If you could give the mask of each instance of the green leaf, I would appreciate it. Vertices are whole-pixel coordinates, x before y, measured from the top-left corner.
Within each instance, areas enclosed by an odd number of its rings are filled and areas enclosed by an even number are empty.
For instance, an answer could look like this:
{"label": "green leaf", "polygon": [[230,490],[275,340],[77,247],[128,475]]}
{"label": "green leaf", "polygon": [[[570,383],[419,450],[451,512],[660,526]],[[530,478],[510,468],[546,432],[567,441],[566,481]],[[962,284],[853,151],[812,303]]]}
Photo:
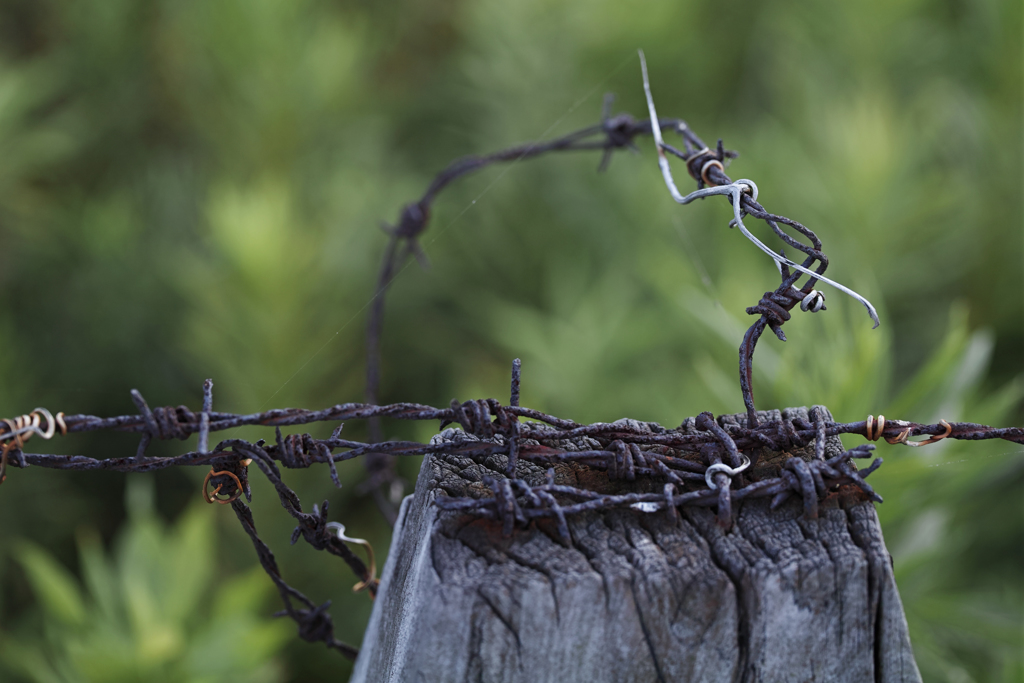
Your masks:
{"label": "green leaf", "polygon": [[121,605],[118,588],[118,579],[112,565],[103,554],[102,544],[99,535],[93,530],[89,529],[80,531],[77,537],[81,571],[85,585],[95,604],[95,608],[106,620],[115,620],[119,614]]}
{"label": "green leaf", "polygon": [[162,549],[163,579],[159,588],[164,613],[169,620],[184,624],[186,618],[195,612],[209,587],[214,568],[213,524],[217,510],[207,504],[199,503],[188,509],[168,535]]}
{"label": "green leaf", "polygon": [[66,624],[83,625],[86,618],[86,609],[79,585],[71,573],[43,549],[27,541],[21,541],[16,548],[15,556],[22,566],[36,596],[42,603],[46,612]]}
{"label": "green leaf", "polygon": [[10,638],[5,638],[0,645],[0,660],[7,669],[24,677],[35,683],[67,683],[54,669],[46,656],[36,644]]}

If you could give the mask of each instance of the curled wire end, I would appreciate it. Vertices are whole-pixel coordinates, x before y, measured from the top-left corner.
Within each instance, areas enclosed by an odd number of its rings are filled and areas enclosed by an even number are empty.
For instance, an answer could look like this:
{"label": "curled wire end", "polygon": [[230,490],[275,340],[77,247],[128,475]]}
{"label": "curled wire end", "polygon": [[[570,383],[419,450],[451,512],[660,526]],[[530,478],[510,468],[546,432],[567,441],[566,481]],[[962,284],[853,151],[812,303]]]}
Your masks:
{"label": "curled wire end", "polygon": [[885,437],[885,439],[889,444],[896,445],[901,443],[906,444],[911,428],[908,427],[902,431],[897,436],[893,437]]}
{"label": "curled wire end", "polygon": [[370,589],[370,596],[373,598],[380,580],[376,578],[376,568],[374,551],[368,540],[349,537],[345,534],[345,526],[339,522],[330,522],[326,524],[326,528],[334,530],[338,539],[344,542],[357,544],[363,546],[366,550],[368,565],[367,573],[363,580],[353,586],[353,592],[360,592],[364,590]]}
{"label": "curled wire end", "polygon": [[[34,435],[38,435],[44,439],[50,440],[59,428],[62,435],[66,435],[67,430],[63,412],[58,412],[56,419],[46,408],[38,407],[28,414],[20,416],[12,420],[6,418],[0,419],[8,428],[6,433],[0,436],[0,441],[4,442],[0,451],[0,485],[5,481],[8,458],[8,454],[15,449],[21,449],[28,440]],[[39,427],[44,418],[46,422],[45,430]]]}
{"label": "curled wire end", "polygon": [[805,312],[811,312],[815,313],[824,309],[825,297],[824,293],[813,289],[801,300],[800,309]]}
{"label": "curled wire end", "polygon": [[925,440],[917,442],[909,441],[908,438],[911,428],[906,429],[890,443],[902,443],[906,446],[917,447],[928,445],[943,440],[951,434],[952,430],[952,426],[945,420],[940,420],[939,423],[945,428],[945,432],[941,434],[932,436]]}
{"label": "curled wire end", "polygon": [[716,489],[718,488],[712,478],[715,473],[723,473],[731,477],[736,475],[748,468],[750,464],[750,460],[746,455],[742,455],[742,464],[735,469],[723,463],[718,463],[710,465],[705,472],[705,481],[710,489]]}
{"label": "curled wire end", "polygon": [[[41,407],[37,407],[29,414],[33,419],[33,433],[40,435],[43,439],[50,439],[54,435],[56,428],[56,423],[54,418],[50,412],[46,409]],[[47,427],[44,431],[39,430],[39,416],[45,417],[47,423]]]}
{"label": "curled wire end", "polygon": [[[243,493],[243,487],[241,482],[237,475],[229,471],[216,471],[211,469],[207,474],[204,480],[202,490],[203,497],[206,502],[210,504],[215,502],[224,505],[234,502]],[[226,475],[233,480],[236,486],[235,492],[227,498],[219,498],[217,497],[224,484],[218,485],[212,492],[208,492],[208,486],[212,477]]]}

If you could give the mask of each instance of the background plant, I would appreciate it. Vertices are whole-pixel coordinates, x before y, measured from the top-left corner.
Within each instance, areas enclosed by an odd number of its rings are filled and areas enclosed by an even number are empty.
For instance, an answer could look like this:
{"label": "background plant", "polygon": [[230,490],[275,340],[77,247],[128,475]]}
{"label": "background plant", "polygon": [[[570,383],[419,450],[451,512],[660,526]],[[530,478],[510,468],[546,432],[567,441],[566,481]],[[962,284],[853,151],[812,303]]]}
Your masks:
{"label": "background plant", "polygon": [[[210,524],[205,506],[193,505],[168,529],[154,513],[152,478],[140,475],[127,484],[126,504],[129,520],[117,538],[113,557],[106,557],[96,535],[83,530],[79,538],[79,561],[84,587],[46,551],[26,540],[16,547],[15,555],[42,609],[24,622],[0,649],[0,660],[12,671],[38,683],[146,681],[195,683],[221,681],[268,683],[282,680],[282,670],[275,658],[291,635],[288,623],[268,619],[264,613],[277,595],[259,568],[228,578],[216,576],[216,528]],[[42,637],[33,637],[34,627],[41,627]]]}
{"label": "background plant", "polygon": [[[314,407],[362,397],[364,317],[385,239],[378,230],[452,158],[560,133],[597,121],[603,91],[618,92],[617,109],[644,112],[635,47],[645,47],[661,111],[742,152],[731,174],[757,179],[763,201],[819,231],[834,259],[828,272],[872,299],[883,323],[872,332],[857,304],[830,296],[828,313],[791,320],[785,347],[768,338],[757,350],[759,407],[824,403],[845,421],[879,413],[918,420],[968,419],[991,424],[1019,424],[1022,325],[1021,7],[1012,2],[647,3],[643,14],[620,3],[480,2],[175,1],[30,2],[0,1],[0,344],[0,416],[18,415],[35,406],[102,415],[131,412],[127,389],[135,386],[155,403],[198,405],[202,378],[216,378],[218,408],[243,413],[287,404]],[[453,397],[505,396],[510,358],[524,360],[523,403],[583,422],[630,417],[674,424],[701,411],[741,412],[734,353],[748,321],[741,312],[776,280],[773,265],[751,248],[724,259],[739,236],[727,230],[728,210],[711,201],[682,211],[666,196],[649,145],[640,156],[617,155],[606,174],[595,173],[598,155],[559,156],[468,177],[441,199],[424,244],[432,269],[407,268],[394,284],[385,321],[383,399],[445,405]],[[882,448],[886,463],[871,481],[887,500],[880,508],[922,668],[928,680],[1019,680],[1022,633],[1022,458],[1004,444],[952,444],[913,451]],[[16,557],[25,538],[47,548],[68,571],[84,576],[74,536],[93,530],[108,547],[122,524],[124,476],[16,470],[0,493],[0,627],[4,643],[35,632],[44,646],[40,599]],[[346,569],[300,545],[279,554],[283,571],[314,599],[332,598],[339,639],[357,643],[371,605],[349,594]],[[326,496],[351,531],[386,549],[387,530],[358,489],[359,464],[339,468],[345,488],[334,493],[323,472],[296,472],[290,480],[310,503]],[[157,512],[174,520],[198,498],[197,473],[167,472],[155,477]],[[319,648],[288,642],[285,675],[294,680],[336,675],[348,665]],[[253,561],[249,545],[229,519],[220,536],[216,575],[244,571]],[[254,480],[261,535],[280,546],[292,527],[269,491]],[[46,444],[72,452],[121,454],[134,448],[132,438],[98,434]],[[388,436],[428,437],[425,426],[387,424]],[[206,508],[205,520],[219,527],[226,510]]]}

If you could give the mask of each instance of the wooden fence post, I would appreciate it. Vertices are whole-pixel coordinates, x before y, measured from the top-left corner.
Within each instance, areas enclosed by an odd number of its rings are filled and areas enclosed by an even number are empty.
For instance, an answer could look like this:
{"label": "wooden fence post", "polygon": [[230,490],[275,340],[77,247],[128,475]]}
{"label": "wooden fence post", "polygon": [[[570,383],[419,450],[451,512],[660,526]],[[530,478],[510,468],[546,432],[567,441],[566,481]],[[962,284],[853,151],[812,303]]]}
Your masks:
{"label": "wooden fence post", "polygon": [[[733,528],[721,530],[711,509],[693,507],[650,513],[630,509],[590,512],[568,517],[573,547],[561,545],[553,528],[539,522],[503,537],[500,523],[437,509],[431,502],[439,495],[472,496],[490,495],[482,476],[500,477],[506,461],[500,454],[476,462],[464,456],[445,454],[425,457],[415,493],[404,501],[378,596],[352,680],[359,683],[403,681],[611,682],[696,681],[837,681],[890,683],[920,680],[892,570],[873,505],[856,492],[841,489],[821,502],[818,520],[803,520],[799,501],[792,500],[772,511],[766,498],[737,503]],[[645,482],[609,482],[606,475],[577,464],[556,467],[558,481],[584,487],[617,486],[616,491],[640,490]],[[764,452],[758,466],[768,473],[789,455]],[[516,475],[525,479],[544,477],[542,468],[520,461]],[[434,442],[456,442],[476,437],[447,429]],[[768,419],[808,414],[800,408],[762,413]],[[838,437],[829,439],[827,456],[843,452]],[[746,420],[739,415],[720,418],[721,422]]]}

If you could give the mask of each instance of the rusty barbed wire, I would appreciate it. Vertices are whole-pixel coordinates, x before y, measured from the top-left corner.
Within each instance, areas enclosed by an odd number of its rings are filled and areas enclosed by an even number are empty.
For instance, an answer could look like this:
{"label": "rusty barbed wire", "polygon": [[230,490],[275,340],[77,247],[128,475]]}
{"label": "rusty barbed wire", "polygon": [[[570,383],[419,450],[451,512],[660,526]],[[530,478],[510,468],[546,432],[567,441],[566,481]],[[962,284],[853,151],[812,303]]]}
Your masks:
{"label": "rusty barbed wire", "polygon": [[[753,426],[724,422],[706,411],[674,428],[632,420],[584,425],[517,405],[522,366],[517,359],[512,368],[512,393],[509,406],[492,399],[453,401],[446,409],[411,403],[381,405],[346,403],[319,410],[277,409],[249,415],[212,411],[212,381],[205,381],[203,409],[197,413],[182,405],[151,408],[136,389],[130,393],[139,413],[104,418],[90,415],[64,415],[65,434],[110,430],[141,434],[134,457],[95,458],[89,456],[24,453],[17,421],[0,421],[0,440],[10,445],[11,467],[144,472],[182,466],[212,467],[203,485],[203,499],[230,504],[253,544],[260,562],[278,589],[287,615],[298,623],[300,638],[325,644],[352,658],[358,650],[335,639],[327,602],[319,606],[284,581],[270,547],[259,537],[250,509],[249,467],[254,464],[274,487],[282,506],[297,522],[290,541],[302,540],[341,558],[360,580],[356,587],[375,595],[377,588],[372,550],[368,548],[369,567],[345,543],[367,544],[345,536],[340,522],[330,521],[328,501],[305,513],[295,492],[284,483],[280,467],[296,470],[323,463],[335,484],[340,486],[335,464],[377,452],[392,457],[450,453],[476,458],[504,457],[506,478],[488,478],[489,498],[437,498],[440,509],[497,520],[505,533],[541,518],[553,519],[561,542],[572,545],[565,516],[585,511],[628,507],[647,513],[693,506],[715,507],[720,525],[731,527],[734,504],[748,498],[771,497],[773,508],[796,495],[808,519],[816,517],[819,502],[839,488],[848,487],[879,503],[882,499],[864,479],[883,463],[879,458],[860,471],[852,460],[870,457],[875,445],[866,444],[825,459],[826,438],[845,433],[906,444],[909,435],[966,440],[1000,439],[1024,444],[1024,428],[995,428],[971,423],[924,424],[872,417],[862,422],[839,423],[825,419],[822,409],[811,409],[807,418],[760,419]],[[468,438],[459,443],[400,441],[362,442],[340,438],[343,421],[373,418],[439,422],[441,429],[455,423]],[[611,495],[554,483],[554,465],[574,463],[605,472],[609,479],[633,480],[645,476],[663,482],[662,492]],[[224,439],[208,450],[209,434],[244,426],[275,427],[275,442]],[[753,477],[762,451],[783,452],[812,447],[814,455],[809,461],[790,456],[772,476]],[[196,433],[199,448],[170,458],[145,455],[153,440],[185,439]],[[517,460],[549,468],[547,483],[534,487],[514,475]],[[328,439],[317,439],[307,433],[284,435],[282,428],[323,422],[340,422]],[[591,447],[585,450],[565,448],[565,440],[585,438]]]}
{"label": "rusty barbed wire", "polygon": [[[393,481],[393,458],[448,453],[482,460],[496,456],[505,476],[485,477],[482,495],[472,498],[439,496],[434,503],[442,510],[494,520],[505,534],[540,520],[553,520],[559,541],[573,545],[566,516],[599,509],[628,508],[643,514],[662,512],[676,516],[680,507],[714,507],[720,526],[732,526],[734,505],[746,499],[770,497],[773,508],[796,496],[807,519],[816,518],[820,502],[842,489],[878,502],[882,500],[865,479],[883,463],[879,457],[859,471],[853,460],[871,458],[875,445],[868,443],[826,458],[826,439],[843,434],[859,434],[870,440],[919,447],[946,438],[965,440],[1001,439],[1024,445],[1024,429],[961,423],[922,424],[870,416],[863,422],[837,423],[820,407],[811,408],[806,418],[756,411],[751,380],[754,347],[766,327],[786,341],[781,328],[796,305],[808,313],[825,310],[824,295],[813,288],[820,279],[858,297],[878,323],[870,302],[822,275],[829,262],[815,233],[792,219],[772,214],[757,202],[757,185],[748,180],[732,181],[725,173],[726,161],[737,156],[719,141],[713,151],[680,119],[659,119],[650,98],[651,120],[638,121],[628,114],[610,115],[611,98],[606,98],[601,123],[553,140],[457,160],[440,172],[420,199],[403,207],[397,226],[384,226],[389,235],[368,320],[366,403],[345,403],[318,410],[288,408],[243,415],[213,411],[212,380],[203,383],[203,406],[197,413],[183,405],[151,408],[138,390],[130,391],[137,413],[111,417],[56,414],[40,408],[15,420],[0,420],[0,484],[8,466],[77,470],[108,470],[131,473],[185,466],[210,467],[201,491],[205,501],[230,505],[254,547],[262,567],[277,588],[286,609],[277,614],[293,619],[303,640],[321,642],[353,659],[358,651],[335,638],[328,601],[318,605],[284,581],[270,546],[258,535],[250,508],[249,468],[254,464],[273,486],[283,508],[297,521],[290,542],[303,541],[341,558],[359,579],[356,589],[375,595],[378,586],[373,550],[365,540],[347,537],[342,523],[330,520],[327,500],[305,512],[296,493],[284,483],[281,470],[326,465],[335,487],[341,486],[336,463],[363,457],[368,462],[369,485],[383,511],[381,486]],[[668,188],[681,203],[720,193],[731,197],[735,226],[776,260],[782,283],[746,311],[759,317],[747,331],[740,349],[740,383],[747,411],[745,421],[725,420],[706,411],[674,428],[632,420],[585,425],[518,405],[522,364],[514,360],[509,405],[490,399],[451,402],[445,409],[413,403],[379,405],[380,343],[386,292],[402,263],[411,256],[425,261],[418,239],[427,228],[433,201],[452,181],[491,164],[523,160],[558,151],[603,150],[599,170],[605,170],[614,150],[632,147],[635,136],[653,134]],[[31,434],[51,438],[58,426],[61,435],[102,430],[140,434],[135,456],[110,458],[26,453],[22,450]],[[556,483],[556,466],[579,464],[605,473],[609,480],[651,479],[661,490],[611,494]],[[441,429],[456,424],[464,437],[456,442],[381,441],[381,419],[439,421]],[[781,240],[807,257],[800,265],[772,251],[748,232],[741,219],[748,215],[764,221]],[[226,439],[209,448],[209,434],[244,426],[274,427],[274,442]],[[672,183],[666,152],[683,159],[699,190],[684,198]],[[168,458],[145,455],[153,440],[187,439],[197,434],[197,449]],[[281,429],[322,422],[338,422],[329,439],[318,439],[307,433],[284,434]],[[368,442],[340,438],[345,420],[368,420]],[[531,484],[516,474],[520,461],[547,468],[544,484]],[[780,465],[758,463],[764,451],[789,454]],[[662,140],[662,129],[680,133],[683,151]],[[809,246],[788,235],[779,225],[790,227],[809,241]],[[367,553],[367,564],[346,544],[362,545]],[[798,448],[812,451],[808,459],[791,456]],[[908,441],[911,436],[927,436],[923,442]]]}

